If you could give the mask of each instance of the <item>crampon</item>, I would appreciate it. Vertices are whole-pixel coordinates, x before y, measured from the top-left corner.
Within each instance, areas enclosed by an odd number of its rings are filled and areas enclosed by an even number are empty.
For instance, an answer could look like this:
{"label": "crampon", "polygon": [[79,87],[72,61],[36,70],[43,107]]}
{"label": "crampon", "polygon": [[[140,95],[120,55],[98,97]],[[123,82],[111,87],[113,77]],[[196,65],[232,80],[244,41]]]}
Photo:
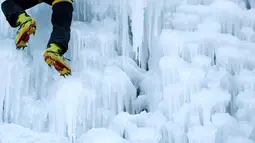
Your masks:
{"label": "crampon", "polygon": [[[50,67],[54,66],[54,68],[61,74],[59,75],[65,77],[71,75],[71,70],[67,63],[65,61],[66,58],[61,57],[56,54],[52,52],[45,52],[43,56],[44,56],[45,61],[48,65]],[[69,60],[68,58],[67,60]]]}
{"label": "crampon", "polygon": [[[16,47],[18,50],[23,49],[28,46],[27,45],[27,44],[30,38],[31,33],[32,34],[35,35],[36,27],[35,21],[34,24],[32,21],[32,24],[26,26],[26,23],[23,23],[20,27],[17,33],[18,33],[16,39],[17,39],[16,42]],[[26,29],[21,29],[24,28]]]}

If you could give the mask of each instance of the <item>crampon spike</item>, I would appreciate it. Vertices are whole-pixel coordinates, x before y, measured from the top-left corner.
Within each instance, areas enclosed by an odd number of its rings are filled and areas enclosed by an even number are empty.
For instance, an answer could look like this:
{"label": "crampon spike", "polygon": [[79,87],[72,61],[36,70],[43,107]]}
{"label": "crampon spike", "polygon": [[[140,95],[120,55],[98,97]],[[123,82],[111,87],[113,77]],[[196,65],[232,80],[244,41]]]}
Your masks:
{"label": "crampon spike", "polygon": [[67,77],[63,74],[60,74],[61,77],[62,75],[65,79]]}

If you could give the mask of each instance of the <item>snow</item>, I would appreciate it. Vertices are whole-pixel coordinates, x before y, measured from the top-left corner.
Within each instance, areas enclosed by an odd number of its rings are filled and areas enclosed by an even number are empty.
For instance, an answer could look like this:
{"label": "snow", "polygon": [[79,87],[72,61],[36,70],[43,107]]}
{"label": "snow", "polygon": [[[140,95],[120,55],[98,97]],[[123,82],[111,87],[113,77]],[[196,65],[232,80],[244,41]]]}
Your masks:
{"label": "snow", "polygon": [[58,136],[54,134],[48,133],[41,133],[35,132],[29,129],[21,127],[21,126],[13,124],[1,124],[0,127],[0,142],[3,143],[9,143],[13,142],[25,143],[31,142],[36,143],[68,143],[68,139],[65,137]]}
{"label": "snow", "polygon": [[145,0],[138,1],[129,0],[75,0],[71,36],[68,51],[65,56],[71,59],[69,63],[72,68],[73,74],[65,79],[44,63],[42,55],[49,37],[52,27],[50,23],[51,7],[45,4],[38,5],[27,12],[37,20],[37,30],[36,35],[31,37],[27,49],[20,51],[16,50],[13,39],[17,29],[11,28],[6,21],[2,11],[0,15],[0,78],[1,82],[0,89],[0,143],[82,143],[86,142],[95,143],[103,142],[110,143],[249,143],[255,143],[255,109],[255,81],[254,30],[255,26],[254,3],[250,0],[245,1],[239,0]]}
{"label": "snow", "polygon": [[99,128],[95,129],[96,128],[92,129],[80,137],[78,143],[90,142],[91,143],[99,143],[103,142],[112,143],[129,143],[128,141],[124,139],[116,133],[115,133],[112,131],[108,129],[103,128]]}

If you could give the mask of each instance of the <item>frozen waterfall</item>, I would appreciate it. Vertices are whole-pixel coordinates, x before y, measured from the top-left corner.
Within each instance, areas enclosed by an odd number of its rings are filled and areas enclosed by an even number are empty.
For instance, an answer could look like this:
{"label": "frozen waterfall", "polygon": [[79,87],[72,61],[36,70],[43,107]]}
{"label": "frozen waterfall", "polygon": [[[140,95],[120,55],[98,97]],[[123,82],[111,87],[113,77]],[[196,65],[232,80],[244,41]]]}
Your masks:
{"label": "frozen waterfall", "polygon": [[255,35],[254,31],[255,19],[255,3],[251,0],[74,0],[74,8],[71,37],[68,51],[65,56],[71,59],[72,75],[64,79],[55,71],[49,68],[44,62],[42,55],[51,32],[51,7],[45,4],[38,5],[27,11],[37,22],[37,30],[36,35],[31,37],[27,48],[22,51],[15,50],[14,37],[17,29],[13,29],[8,25],[2,12],[0,12],[0,78],[1,82],[0,87],[0,143],[255,143]]}

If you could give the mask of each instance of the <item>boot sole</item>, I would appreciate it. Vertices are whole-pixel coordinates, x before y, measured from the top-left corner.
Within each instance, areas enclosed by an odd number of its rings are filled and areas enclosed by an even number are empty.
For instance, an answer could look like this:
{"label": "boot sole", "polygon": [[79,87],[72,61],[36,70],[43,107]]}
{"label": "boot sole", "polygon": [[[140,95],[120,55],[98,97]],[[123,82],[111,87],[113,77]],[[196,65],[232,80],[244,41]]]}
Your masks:
{"label": "boot sole", "polygon": [[44,57],[45,61],[49,66],[50,67],[54,66],[54,67],[60,74],[60,76],[65,76],[63,77],[70,75],[71,75],[71,70],[63,64],[57,60],[46,53],[44,53]]}
{"label": "boot sole", "polygon": [[26,46],[26,44],[30,38],[30,36],[31,34],[35,35],[36,27],[36,25],[35,24],[31,24],[20,37],[16,45],[17,49],[24,49]]}

